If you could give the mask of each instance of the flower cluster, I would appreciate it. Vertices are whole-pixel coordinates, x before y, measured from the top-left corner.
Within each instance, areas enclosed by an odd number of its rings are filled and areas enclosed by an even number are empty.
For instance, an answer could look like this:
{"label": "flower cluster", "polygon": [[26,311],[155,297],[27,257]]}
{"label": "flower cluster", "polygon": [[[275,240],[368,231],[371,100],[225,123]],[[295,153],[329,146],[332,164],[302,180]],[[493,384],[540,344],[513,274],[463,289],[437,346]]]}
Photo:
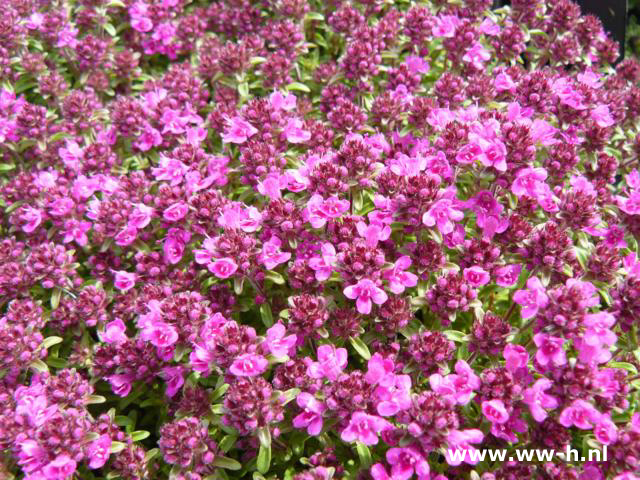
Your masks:
{"label": "flower cluster", "polygon": [[[618,48],[597,20],[569,0],[519,0],[495,11],[490,0],[383,1],[379,0],[59,0],[4,0],[0,22],[0,414],[0,477],[57,480],[100,478],[200,480],[213,478],[426,480],[544,478],[633,480],[640,478],[639,344],[640,292],[640,63],[631,58],[617,63]],[[577,462],[569,458],[543,464],[489,463],[451,457],[449,449],[567,448],[581,450],[607,448],[607,461]]]}

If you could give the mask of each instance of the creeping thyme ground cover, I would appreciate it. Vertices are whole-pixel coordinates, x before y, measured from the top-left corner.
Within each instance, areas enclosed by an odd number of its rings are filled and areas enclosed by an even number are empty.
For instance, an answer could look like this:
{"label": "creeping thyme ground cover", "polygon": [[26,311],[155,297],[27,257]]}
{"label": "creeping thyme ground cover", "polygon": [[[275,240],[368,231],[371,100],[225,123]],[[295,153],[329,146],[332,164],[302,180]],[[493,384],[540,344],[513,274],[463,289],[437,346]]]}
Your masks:
{"label": "creeping thyme ground cover", "polygon": [[[613,67],[618,49],[594,16],[583,16],[571,1],[513,0],[511,7],[491,11],[491,0],[382,1],[378,0],[230,0],[213,2],[181,0],[1,0],[0,5],[0,301],[0,479],[143,479],[364,480],[529,479],[630,480],[640,478],[639,346],[640,284],[639,62],[630,58]],[[568,445],[582,452],[607,446],[608,461],[528,463],[455,460],[446,449],[565,449]]]}

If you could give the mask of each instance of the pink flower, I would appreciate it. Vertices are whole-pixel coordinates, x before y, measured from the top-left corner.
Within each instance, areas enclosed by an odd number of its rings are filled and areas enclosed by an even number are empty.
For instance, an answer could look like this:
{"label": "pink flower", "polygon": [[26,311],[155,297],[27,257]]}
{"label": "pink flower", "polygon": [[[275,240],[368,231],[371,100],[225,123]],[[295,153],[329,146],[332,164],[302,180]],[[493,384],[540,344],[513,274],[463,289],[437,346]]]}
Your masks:
{"label": "pink flower", "polygon": [[127,291],[132,288],[135,284],[136,278],[136,274],[124,271],[114,271],[115,277],[114,282],[114,286],[118,289],[122,291]]}
{"label": "pink flower", "polygon": [[553,384],[552,381],[546,378],[543,378],[536,381],[533,386],[528,388],[524,391],[523,400],[528,406],[533,417],[537,422],[541,422],[545,420],[548,415],[545,409],[555,409],[558,405],[558,401],[553,397],[543,392],[551,388]]}
{"label": "pink flower", "polygon": [[275,91],[269,96],[269,100],[274,110],[279,110],[290,111],[296,108],[296,96],[288,92],[286,96],[279,91]]}
{"label": "pink flower", "polygon": [[527,195],[536,198],[543,188],[542,185],[547,177],[547,172],[544,168],[541,167],[537,168],[525,168],[518,171],[511,187],[511,191],[518,197],[526,194]]}
{"label": "pink flower", "polygon": [[98,333],[100,340],[106,343],[112,344],[119,345],[125,342],[128,338],[126,334],[126,327],[123,322],[120,318],[116,318],[116,319],[106,324],[104,331]]}
{"label": "pink flower", "polygon": [[77,463],[66,454],[60,454],[53,460],[43,467],[42,472],[47,480],[66,480],[75,472]]}
{"label": "pink flower", "polygon": [[220,258],[222,259],[217,259],[208,265],[208,269],[217,277],[223,279],[229,278],[231,276],[236,272],[238,267],[234,260],[230,258]]}
{"label": "pink flower", "polygon": [[371,312],[372,302],[378,305],[384,304],[388,298],[387,294],[382,289],[378,288],[372,280],[364,278],[364,279],[359,280],[357,284],[349,286],[344,289],[344,295],[351,300],[356,299],[357,311],[363,314],[368,314]]}
{"label": "pink flower", "polygon": [[42,220],[42,212],[38,209],[28,206],[21,208],[20,218],[20,222],[22,231],[26,233],[31,233],[41,224]]}
{"label": "pink flower", "polygon": [[299,407],[303,409],[303,412],[293,418],[293,426],[296,428],[306,428],[308,434],[313,436],[317,435],[321,432],[323,423],[322,417],[326,407],[323,402],[318,401],[313,395],[302,391],[296,398],[296,401]]}
{"label": "pink flower", "polygon": [[558,418],[558,423],[567,428],[574,426],[585,431],[591,429],[600,421],[602,414],[592,405],[585,400],[577,399],[572,402],[572,404],[564,409]]}
{"label": "pink flower", "polygon": [[392,426],[387,421],[377,416],[367,414],[361,411],[353,413],[347,426],[341,433],[341,439],[346,442],[358,441],[368,446],[375,445],[378,443],[378,434]]}
{"label": "pink flower", "polygon": [[162,369],[161,375],[165,379],[167,383],[165,392],[168,397],[173,397],[179,390],[183,386],[184,382],[184,367],[178,366],[167,366]]}
{"label": "pink flower", "polygon": [[377,403],[376,409],[379,415],[384,416],[392,416],[403,410],[408,409],[411,405],[411,396],[410,392],[411,386],[411,378],[407,375],[397,375],[393,374],[385,378],[375,389],[373,393],[375,400]]}
{"label": "pink flower", "polygon": [[465,268],[463,271],[463,275],[466,281],[470,283],[474,287],[478,287],[483,286],[489,283],[490,277],[489,273],[485,271],[485,270],[478,266],[472,266],[474,267]]}
{"label": "pink flower", "polygon": [[594,121],[599,127],[604,128],[612,126],[615,122],[613,118],[607,105],[602,104],[598,106],[591,110],[591,117]]}
{"label": "pink flower", "polygon": [[307,370],[309,375],[313,378],[319,379],[325,377],[334,382],[339,376],[347,363],[347,358],[348,354],[346,348],[337,348],[333,345],[321,345],[317,350],[318,362],[314,362],[310,363]]}
{"label": "pink flower", "polygon": [[227,121],[227,128],[223,134],[222,139],[224,143],[232,143],[241,144],[247,141],[251,137],[259,131],[245,120],[241,117],[237,116]]}
{"label": "pink flower", "polygon": [[376,247],[379,241],[385,241],[390,237],[391,229],[388,225],[383,225],[372,223],[368,225],[363,222],[357,222],[356,227],[358,232],[361,237],[365,238],[367,246]]}
{"label": "pink flower", "polygon": [[277,236],[272,236],[269,241],[265,242],[261,253],[259,259],[267,270],[273,270],[278,265],[287,262],[291,257],[291,252],[284,252],[280,251],[281,241]]}
{"label": "pink flower", "polygon": [[163,212],[163,218],[168,221],[172,222],[176,222],[182,219],[186,216],[188,210],[188,206],[184,203],[178,202],[166,208]]}
{"label": "pink flower", "polygon": [[311,133],[308,131],[303,129],[303,123],[300,119],[296,118],[290,118],[287,123],[285,127],[283,132],[288,142],[296,144],[300,143],[304,143],[308,141],[311,137]]}
{"label": "pink flower", "polygon": [[471,64],[477,69],[484,69],[484,63],[490,59],[491,57],[489,53],[483,46],[480,42],[475,42],[466,52],[463,58],[464,61]]}
{"label": "pink flower", "polygon": [[136,147],[143,152],[149,151],[150,149],[161,145],[163,140],[161,135],[159,131],[148,124],[146,124],[144,129],[133,144]]}
{"label": "pink flower", "polygon": [[47,450],[44,448],[34,440],[25,440],[19,443],[20,451],[18,454],[18,463],[24,472],[28,474],[40,469],[44,465],[45,465],[49,457]]}
{"label": "pink flower", "polygon": [[594,428],[594,434],[596,438],[601,444],[606,445],[610,445],[616,442],[618,435],[618,430],[616,426],[611,419],[609,414],[603,414],[597,423]]}
{"label": "pink flower", "polygon": [[395,365],[393,360],[388,357],[384,357],[379,353],[375,353],[368,361],[367,367],[368,369],[365,375],[365,379],[369,384],[374,385],[378,384],[389,385],[395,383],[394,374]]}
{"label": "pink flower", "polygon": [[486,35],[492,36],[496,36],[500,34],[500,26],[492,21],[490,18],[485,18],[480,26],[480,31]]}
{"label": "pink flower", "polygon": [[516,303],[522,306],[521,313],[523,319],[528,319],[534,317],[540,308],[544,308],[548,303],[548,298],[540,281],[537,277],[530,277],[527,282],[528,290],[520,290],[516,291],[513,297],[515,303]]}
{"label": "pink flower", "polygon": [[314,194],[309,200],[304,213],[305,217],[311,224],[315,228],[323,228],[328,219],[338,218],[350,209],[350,202],[347,200],[339,200],[337,197],[333,196],[325,200],[320,194]]}
{"label": "pink flower", "polygon": [[456,160],[458,164],[469,165],[480,159],[483,154],[483,151],[479,143],[472,142],[465,145],[457,152],[456,156]]}
{"label": "pink flower", "polygon": [[330,243],[323,243],[321,247],[321,257],[312,257],[309,261],[310,268],[314,270],[316,279],[320,282],[327,280],[330,276],[332,272],[332,267],[336,264],[337,259],[335,247]]}
{"label": "pink flower", "polygon": [[504,347],[503,356],[505,359],[505,368],[512,373],[516,373],[520,369],[526,368],[529,360],[529,355],[524,347],[520,345],[508,344]]}
{"label": "pink flower", "polygon": [[67,140],[65,146],[58,149],[58,153],[60,157],[65,165],[67,167],[74,171],[79,171],[82,167],[81,161],[84,156],[84,150],[79,146],[77,142],[71,140]]}
{"label": "pink flower", "polygon": [[498,92],[511,91],[516,89],[516,85],[512,78],[506,73],[499,73],[495,78],[494,82],[494,86]]}
{"label": "pink flower", "polygon": [[436,225],[442,234],[445,235],[453,232],[454,230],[455,222],[462,220],[465,214],[454,207],[454,202],[450,199],[445,198],[434,203],[427,212],[425,212],[422,218],[422,222],[429,227]]}
{"label": "pink flower", "polygon": [[534,336],[534,342],[538,349],[535,357],[537,362],[544,367],[551,364],[556,367],[566,364],[566,355],[563,346],[565,339],[558,337],[554,337],[547,334],[539,333]]}
{"label": "pink flower", "polygon": [[152,218],[154,213],[154,209],[141,203],[135,205],[134,210],[130,213],[128,221],[128,225],[137,229],[142,229],[146,227],[150,222]]}
{"label": "pink flower", "polygon": [[152,167],[151,171],[157,180],[162,180],[169,181],[172,187],[178,185],[183,181],[183,177],[189,169],[186,165],[178,160],[172,159],[164,156],[160,156],[159,163],[159,167]]}
{"label": "pink flower", "polygon": [[[481,443],[485,437],[481,430],[474,429],[470,429],[466,430],[454,430],[450,431],[447,437],[447,441],[448,447],[445,451],[445,458],[448,464],[454,466],[460,465],[463,461],[469,464],[475,464],[479,461],[476,456],[473,460],[470,452],[477,450],[471,444]],[[456,449],[466,451],[466,454],[463,459],[454,457],[450,455],[450,451],[455,451]]]}
{"label": "pink flower", "polygon": [[412,446],[402,448],[396,447],[389,449],[386,453],[386,459],[392,467],[391,470],[393,480],[409,480],[415,473],[419,479],[430,479],[430,470],[429,465],[419,448]]}
{"label": "pink flower", "polygon": [[406,287],[413,287],[417,285],[418,277],[413,273],[406,271],[411,265],[411,258],[405,255],[399,258],[394,264],[394,266],[389,269],[383,271],[383,276],[389,283],[389,287],[390,291],[396,294],[400,294],[404,291]]}
{"label": "pink flower", "polygon": [[492,424],[495,423],[501,424],[507,422],[509,418],[509,415],[502,401],[497,399],[487,401],[482,401],[482,411],[484,415]]}
{"label": "pink flower", "polygon": [[496,268],[493,273],[496,278],[495,283],[502,287],[510,287],[516,284],[522,269],[522,265],[518,264],[513,264],[505,266]]}
{"label": "pink flower", "polygon": [[288,183],[288,177],[276,172],[271,172],[262,180],[258,182],[257,188],[258,192],[272,199],[277,199],[281,198],[281,191],[287,187]]}
{"label": "pink flower", "polygon": [[217,219],[218,225],[224,228],[238,228],[247,233],[255,232],[260,226],[262,220],[262,216],[256,207],[250,207],[238,202],[234,202],[225,206],[221,214]]}
{"label": "pink flower", "polygon": [[415,55],[408,55],[405,59],[405,63],[409,69],[412,74],[426,74],[430,69],[429,63],[419,56]]}
{"label": "pink flower", "polygon": [[103,434],[89,445],[87,451],[87,456],[89,460],[88,466],[92,469],[102,468],[109,458],[112,441],[108,434]]}
{"label": "pink flower", "polygon": [[179,336],[177,331],[173,325],[168,324],[161,320],[161,314],[153,310],[146,314],[139,317],[138,326],[141,331],[140,336],[143,340],[151,342],[155,346],[159,348],[166,348],[176,343]]}
{"label": "pink flower", "polygon": [[507,170],[506,155],[507,154],[506,147],[501,141],[494,139],[495,140],[487,141],[483,140],[480,144],[482,148],[482,154],[479,159],[483,165],[494,168],[500,172],[504,172]]}
{"label": "pink flower", "polygon": [[454,15],[440,15],[435,18],[436,22],[432,29],[432,34],[437,37],[451,38],[453,37],[458,26],[460,25],[461,21],[459,17]]}
{"label": "pink flower", "polygon": [[260,375],[266,371],[268,364],[267,359],[260,355],[249,353],[238,356],[238,357],[234,360],[229,369],[230,373],[236,376],[251,377]]}
{"label": "pink flower", "polygon": [[608,362],[612,355],[608,348],[616,343],[617,339],[617,335],[610,329],[615,323],[616,319],[612,314],[605,312],[600,312],[593,314],[588,314],[584,316],[583,325],[587,327],[582,337],[574,339],[574,346],[580,352],[579,360],[584,363],[589,363],[594,362],[598,364]]}
{"label": "pink flower", "polygon": [[265,342],[266,347],[269,352],[276,357],[285,357],[295,345],[298,337],[294,334],[285,337],[286,330],[283,324],[277,323],[267,330]]}
{"label": "pink flower", "polygon": [[191,239],[191,232],[177,228],[170,228],[167,233],[167,235],[163,244],[163,251],[165,260],[169,263],[173,265],[177,264],[182,258],[186,244]]}
{"label": "pink flower", "polygon": [[116,245],[121,246],[126,246],[130,245],[136,241],[137,235],[137,229],[131,226],[127,226],[117,234],[114,238]]}

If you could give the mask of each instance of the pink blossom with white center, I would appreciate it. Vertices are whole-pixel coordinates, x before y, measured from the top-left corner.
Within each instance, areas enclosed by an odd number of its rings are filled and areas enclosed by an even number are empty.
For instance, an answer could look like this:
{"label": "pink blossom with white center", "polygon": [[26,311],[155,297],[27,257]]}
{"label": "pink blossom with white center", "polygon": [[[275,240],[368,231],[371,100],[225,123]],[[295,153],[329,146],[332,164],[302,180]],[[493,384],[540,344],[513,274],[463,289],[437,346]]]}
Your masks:
{"label": "pink blossom with white center", "polygon": [[426,74],[430,69],[429,63],[419,56],[415,55],[408,55],[405,60],[405,63],[409,69],[412,74]]}
{"label": "pink blossom with white center", "polygon": [[341,433],[341,439],[346,442],[358,441],[368,446],[376,445],[379,440],[378,436],[380,432],[392,428],[391,424],[382,418],[377,416],[367,414],[361,411],[358,411],[353,413],[347,426]]}
{"label": "pink blossom with white center", "polygon": [[391,228],[387,225],[381,225],[373,223],[368,225],[362,221],[355,224],[359,235],[365,239],[367,246],[374,248],[377,246],[378,242],[387,240],[391,234]]}
{"label": "pink blossom with white center", "polygon": [[548,303],[548,297],[545,292],[545,289],[537,277],[530,277],[527,282],[527,290],[520,290],[516,291],[513,298],[514,302],[521,306],[521,314],[523,319],[528,319],[534,317],[540,308],[546,307]]}
{"label": "pink blossom with white center", "polygon": [[251,377],[260,375],[266,371],[268,364],[267,359],[260,355],[249,353],[238,356],[238,357],[234,360],[229,369],[230,373],[236,376],[247,377]]}
{"label": "pink blossom with white center", "polygon": [[316,436],[321,432],[323,423],[322,416],[326,409],[325,403],[319,401],[312,395],[302,391],[296,398],[296,403],[304,411],[294,418],[292,423],[295,428],[306,428],[309,435]]}
{"label": "pink blossom with white center", "polygon": [[266,331],[266,337],[263,344],[268,352],[277,357],[284,357],[288,355],[296,345],[297,339],[296,334],[285,336],[286,332],[285,326],[281,323],[276,323]]}
{"label": "pink blossom with white center", "polygon": [[133,146],[144,152],[148,151],[153,148],[161,145],[163,140],[161,135],[159,131],[148,124],[146,124],[142,132],[138,137],[133,143]]}
{"label": "pink blossom with white center", "polygon": [[140,336],[143,340],[148,341],[158,348],[163,348],[168,347],[176,343],[178,339],[178,333],[174,326],[162,321],[160,315],[154,312],[149,313],[141,316],[138,321],[138,327],[141,331]]}
{"label": "pink blossom with white center", "polygon": [[539,192],[541,192],[546,178],[547,178],[547,170],[541,167],[536,168],[524,168],[517,172],[516,177],[511,186],[511,190],[518,198],[525,194],[527,195],[536,198]]}
{"label": "pink blossom with white center", "polygon": [[525,390],[523,396],[523,402],[527,404],[534,419],[538,422],[542,422],[547,418],[548,414],[545,409],[555,409],[559,404],[557,399],[545,393],[544,392],[552,387],[553,385],[552,381],[546,378],[540,378],[533,385]]}
{"label": "pink blossom with white center", "polygon": [[38,30],[44,23],[45,17],[42,13],[34,12],[27,19],[25,23],[25,27],[30,30]]}
{"label": "pink blossom with white center", "polygon": [[436,22],[432,29],[432,34],[437,37],[452,38],[454,35],[457,28],[461,23],[460,17],[453,15],[439,15],[435,17]]}
{"label": "pink blossom with white center", "polygon": [[89,445],[87,449],[87,456],[89,460],[88,465],[90,469],[95,469],[100,468],[105,465],[105,464],[109,458],[112,441],[108,434],[103,434],[92,442]]}
{"label": "pink blossom with white center", "polygon": [[290,118],[284,128],[283,133],[287,141],[294,144],[304,143],[311,139],[311,132],[303,128],[304,125],[301,119],[295,118]]}
{"label": "pink blossom with white center", "polygon": [[495,277],[495,283],[502,287],[510,287],[516,284],[522,269],[522,265],[518,264],[514,264],[495,268],[492,273]]}
{"label": "pink blossom with white center", "polygon": [[344,295],[348,298],[354,300],[355,298],[358,312],[364,314],[368,314],[371,312],[372,302],[378,305],[384,304],[388,298],[387,294],[375,284],[372,280],[364,278],[358,281],[358,283],[344,288]]}
{"label": "pink blossom with white center", "polygon": [[503,402],[497,399],[495,399],[488,401],[483,401],[481,406],[483,415],[493,424],[494,423],[502,424],[507,422],[509,418],[509,415]]}
{"label": "pink blossom with white center", "polygon": [[297,100],[294,94],[288,93],[285,95],[279,91],[275,91],[269,96],[269,100],[272,107],[276,111],[280,110],[289,111],[295,109]]}
{"label": "pink blossom with white center", "polygon": [[461,221],[464,217],[464,213],[456,208],[454,202],[450,199],[444,198],[435,202],[423,216],[422,221],[426,226],[431,227],[436,225],[441,233],[445,235],[453,232],[455,224],[454,222]]}
{"label": "pink blossom with white center", "polygon": [[614,125],[615,121],[611,114],[608,106],[603,104],[598,106],[591,110],[590,115],[593,120],[599,127],[604,128]]}
{"label": "pink blossom with white center", "polygon": [[150,222],[154,214],[154,210],[153,207],[150,207],[141,203],[138,203],[133,210],[129,215],[128,221],[128,225],[137,229],[142,229],[146,227]]}
{"label": "pink blossom with white center", "polygon": [[186,244],[187,244],[191,237],[191,233],[185,230],[177,228],[170,228],[167,233],[167,235],[163,243],[163,252],[165,261],[173,265],[177,264],[182,258]]}
{"label": "pink blossom with white center", "polygon": [[169,181],[172,187],[178,185],[183,181],[184,174],[190,169],[185,164],[178,160],[161,155],[159,161],[159,167],[154,167],[151,169],[156,180],[163,181]]}
{"label": "pink blossom with white center", "polygon": [[163,218],[170,222],[176,222],[184,218],[188,211],[188,207],[185,203],[179,202],[168,206],[163,212]]}
{"label": "pink blossom with white center", "polygon": [[317,348],[317,362],[312,362],[308,365],[307,372],[310,377],[318,379],[326,378],[332,381],[337,380],[347,363],[347,358],[348,354],[346,348],[337,348],[333,345],[323,345]]}
{"label": "pink blossom with white center", "polygon": [[409,375],[390,375],[383,384],[379,384],[374,390],[373,395],[377,404],[375,409],[379,415],[387,417],[395,415],[399,412],[410,408],[411,404],[411,396],[410,392],[411,386],[411,379]]}
{"label": "pink blossom with white center", "polygon": [[227,127],[222,136],[223,143],[229,143],[242,144],[258,132],[258,130],[241,117],[237,116],[227,120]]}
{"label": "pink blossom with white center", "polygon": [[389,290],[396,294],[400,294],[404,291],[406,287],[413,287],[417,285],[418,277],[413,273],[406,271],[411,265],[411,260],[409,256],[403,255],[394,264],[394,266],[389,269],[383,271],[383,278],[387,280],[389,284]]}
{"label": "pink blossom with white center", "polygon": [[313,228],[323,228],[329,219],[338,218],[350,209],[350,202],[347,200],[340,200],[334,196],[325,200],[320,194],[314,194],[309,200],[303,214],[305,219],[309,221]]}
{"label": "pink blossom with white center", "polygon": [[430,466],[418,447],[412,445],[407,447],[394,447],[389,449],[386,453],[386,458],[391,467],[391,478],[394,480],[408,480],[415,474],[419,479],[428,480],[430,478]]}
{"label": "pink blossom with white center", "polygon": [[474,287],[480,287],[488,284],[490,280],[490,276],[488,272],[478,266],[472,266],[474,267],[465,268],[463,271],[463,277]]}
{"label": "pink blossom with white center", "polygon": [[47,480],[67,480],[76,470],[77,464],[68,454],[59,454],[57,457],[42,468],[42,473]]}
{"label": "pink blossom with white center", "polygon": [[18,454],[18,463],[23,471],[28,474],[40,469],[44,465],[45,465],[49,457],[48,451],[34,440],[29,439],[20,442],[18,446],[20,447],[20,451]]}
{"label": "pink blossom with white center", "polygon": [[597,441],[604,445],[610,445],[616,442],[618,438],[618,430],[615,424],[612,420],[609,414],[602,414],[598,422],[594,427],[594,434]]}
{"label": "pink blossom with white center", "polygon": [[473,164],[476,161],[480,160],[483,154],[483,151],[479,143],[473,142],[465,145],[457,152],[456,157],[456,161],[458,164],[467,165]]}
{"label": "pink blossom with white center", "polygon": [[262,221],[262,216],[256,207],[250,207],[238,202],[233,202],[233,203],[226,205],[217,220],[217,222],[220,227],[232,229],[237,228],[247,233],[251,233],[258,230]]}
{"label": "pink blossom with white center", "polygon": [[463,60],[468,63],[469,63],[477,69],[484,69],[484,63],[490,59],[491,57],[490,53],[488,52],[480,42],[475,42],[466,52],[463,57]]}
{"label": "pink blossom with white center", "polygon": [[482,139],[480,145],[482,149],[482,154],[479,159],[483,165],[494,168],[500,172],[504,172],[507,170],[506,155],[506,147],[503,142],[496,140],[488,141]]}
{"label": "pink blossom with white center", "polygon": [[264,243],[259,259],[267,270],[272,270],[280,264],[288,261],[291,257],[291,252],[282,252],[280,249],[282,242],[277,236],[272,236],[268,241]]}
{"label": "pink blossom with white center", "polygon": [[219,258],[208,264],[207,268],[218,278],[225,279],[230,277],[237,271],[238,267],[236,263],[233,259],[229,258]]}
{"label": "pink blossom with white center", "polygon": [[557,367],[567,364],[566,354],[563,348],[563,344],[565,343],[565,339],[559,337],[555,337],[547,334],[539,333],[534,336],[534,343],[538,348],[535,359],[543,368],[550,364]]}
{"label": "pink blossom with white center", "polygon": [[[448,464],[452,466],[460,465],[463,461],[468,464],[474,465],[479,462],[478,456],[470,453],[477,450],[471,445],[483,442],[484,436],[482,431],[475,429],[469,429],[467,430],[451,430],[447,436],[447,449],[445,449],[445,458]],[[466,455],[462,458],[451,456],[450,452],[455,450],[461,451],[462,450],[466,451]]]}
{"label": "pink blossom with white center", "polygon": [[330,243],[322,243],[320,257],[312,257],[309,261],[310,268],[314,270],[316,279],[321,282],[328,280],[337,261],[336,251],[334,246]]}
{"label": "pink blossom with white center", "polygon": [[571,405],[565,408],[558,417],[558,423],[567,428],[574,426],[579,429],[586,430],[592,429],[600,420],[602,415],[593,405],[586,401],[581,399],[578,399],[573,401]]}
{"label": "pink blossom with white center", "polygon": [[114,281],[114,286],[118,289],[124,292],[130,290],[135,284],[136,278],[136,274],[124,271],[114,271],[115,278]]}
{"label": "pink blossom with white center", "polygon": [[426,155],[425,168],[427,175],[436,180],[438,184],[444,179],[448,181],[453,178],[453,169],[448,161],[444,152],[439,151],[434,155]]}
{"label": "pink blossom with white center", "polygon": [[61,147],[58,149],[58,153],[66,167],[76,172],[78,172],[82,167],[81,161],[84,157],[84,150],[79,146],[77,142],[70,140],[66,140],[65,147]]}
{"label": "pink blossom with white center", "polygon": [[99,331],[98,335],[101,341],[106,343],[111,344],[119,345],[125,342],[128,338],[126,334],[126,327],[123,322],[119,317],[114,320],[109,322],[105,325],[104,331]]}

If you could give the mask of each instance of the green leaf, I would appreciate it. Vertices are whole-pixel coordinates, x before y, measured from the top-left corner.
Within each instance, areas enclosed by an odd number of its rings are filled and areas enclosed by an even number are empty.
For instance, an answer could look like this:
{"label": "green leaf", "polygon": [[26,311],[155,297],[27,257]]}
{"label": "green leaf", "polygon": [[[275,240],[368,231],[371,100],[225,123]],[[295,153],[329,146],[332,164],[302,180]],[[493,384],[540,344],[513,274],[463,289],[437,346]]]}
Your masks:
{"label": "green leaf", "polygon": [[241,295],[243,290],[244,284],[244,277],[235,277],[234,280],[234,293],[237,295]]}
{"label": "green leaf", "polygon": [[131,437],[134,442],[140,441],[145,439],[149,437],[150,435],[151,434],[147,431],[143,430],[139,430],[131,433]]}
{"label": "green leaf", "polygon": [[241,463],[231,458],[223,456],[216,456],[213,463],[214,466],[230,470],[240,470],[242,467]]}
{"label": "green leaf", "polygon": [[0,172],[4,172],[13,170],[14,168],[15,170],[15,166],[14,164],[4,163],[0,163]]}
{"label": "green leaf", "polygon": [[230,385],[226,383],[215,389],[211,397],[211,400],[214,401],[218,399],[224,395],[228,389]]}
{"label": "green leaf", "polygon": [[59,305],[62,292],[62,291],[59,287],[55,287],[52,293],[51,298],[50,300],[52,309],[55,310],[57,309]]}
{"label": "green leaf", "polygon": [[261,444],[259,451],[257,459],[257,467],[259,472],[264,474],[268,471],[271,461],[271,446],[266,447]]}
{"label": "green leaf", "polygon": [[311,20],[324,21],[324,17],[321,13],[317,12],[309,12],[305,14],[305,20]]}
{"label": "green leaf", "polygon": [[265,278],[278,285],[282,285],[286,282],[285,281],[284,277],[279,273],[274,271],[267,271],[265,274]]}
{"label": "green leaf", "polygon": [[270,432],[269,427],[261,427],[258,431],[257,433],[261,446],[268,447],[270,447],[271,443],[271,436]]}
{"label": "green leaf", "polygon": [[358,354],[366,360],[370,360],[371,356],[370,352],[367,346],[360,338],[356,338],[350,337],[349,339],[351,344]]}
{"label": "green leaf", "polygon": [[48,372],[48,367],[42,360],[38,359],[33,361],[30,365],[30,367],[40,372],[45,373],[43,372]]}
{"label": "green leaf", "polygon": [[160,453],[159,449],[157,448],[155,448],[148,451],[147,452],[144,459],[145,463],[147,463]]}
{"label": "green leaf", "polygon": [[361,466],[367,470],[372,464],[372,459],[370,451],[368,447],[361,442],[357,442],[356,447]]}
{"label": "green leaf", "polygon": [[443,332],[444,334],[448,339],[458,343],[465,343],[466,341],[466,334],[462,332],[453,330],[448,330]]}
{"label": "green leaf", "polygon": [[260,307],[260,314],[264,325],[268,328],[272,326],[273,324],[273,317],[271,309],[269,303],[265,302]]}
{"label": "green leaf", "polygon": [[238,436],[229,434],[230,435],[225,435],[219,443],[218,445],[220,449],[221,450],[226,453],[227,452],[234,446],[236,441],[237,441],[237,437]]}
{"label": "green leaf", "polygon": [[126,446],[126,444],[121,442],[112,441],[110,451],[112,453],[118,453],[122,451]]}
{"label": "green leaf", "polygon": [[87,399],[86,403],[89,404],[98,404],[105,403],[107,399],[103,396],[99,395],[90,395]]}
{"label": "green leaf", "polygon": [[633,364],[624,362],[611,362],[607,365],[612,368],[618,368],[626,370],[630,372],[635,375],[638,373],[638,372],[636,368]]}
{"label": "green leaf", "polygon": [[51,336],[44,339],[41,345],[42,348],[47,349],[53,346],[62,342],[63,338],[56,336]]}
{"label": "green leaf", "polygon": [[115,37],[117,33],[116,30],[116,29],[113,25],[109,23],[106,23],[102,25],[104,29],[110,36]]}
{"label": "green leaf", "polygon": [[238,85],[238,91],[241,97],[245,97],[245,98],[249,96],[249,86],[247,82],[243,82]]}
{"label": "green leaf", "polygon": [[286,88],[290,91],[301,91],[306,93],[310,93],[310,91],[309,87],[302,83],[298,82],[293,82],[286,86]]}

